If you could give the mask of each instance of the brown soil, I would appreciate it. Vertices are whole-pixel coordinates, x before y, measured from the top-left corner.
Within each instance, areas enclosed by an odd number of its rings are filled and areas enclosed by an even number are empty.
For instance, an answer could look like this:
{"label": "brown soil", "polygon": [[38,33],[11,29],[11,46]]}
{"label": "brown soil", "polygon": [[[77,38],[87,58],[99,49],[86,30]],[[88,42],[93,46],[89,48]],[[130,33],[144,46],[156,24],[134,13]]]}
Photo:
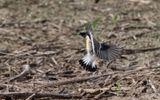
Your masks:
{"label": "brown soil", "polygon": [[[98,18],[97,27],[94,31],[97,39],[100,41],[110,42],[115,44],[120,47],[129,48],[141,48],[160,47],[160,4],[159,0],[97,0],[98,4],[93,0],[0,0],[0,75],[0,99],[13,100],[36,100],[68,99],[90,99],[127,100],[160,100],[160,51],[150,52],[126,56],[130,60],[119,59],[107,67],[108,62],[102,61],[98,61],[98,70],[95,72],[88,72],[81,68],[78,61],[84,54],[84,41],[77,30],[84,31],[79,27]],[[17,76],[25,69],[22,67],[28,67],[31,69],[27,73],[17,78]],[[132,69],[125,69],[129,66]]]}

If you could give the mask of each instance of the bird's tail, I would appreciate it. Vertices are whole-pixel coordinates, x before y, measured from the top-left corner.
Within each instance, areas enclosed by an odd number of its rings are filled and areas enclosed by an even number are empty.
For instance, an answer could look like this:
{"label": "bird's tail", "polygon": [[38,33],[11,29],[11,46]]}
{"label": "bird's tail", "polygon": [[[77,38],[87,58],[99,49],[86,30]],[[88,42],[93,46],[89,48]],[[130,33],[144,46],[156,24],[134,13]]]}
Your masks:
{"label": "bird's tail", "polygon": [[82,68],[88,71],[92,71],[90,72],[96,71],[97,67],[95,59],[95,56],[90,54],[86,54],[84,57],[79,60],[79,64],[83,67]]}

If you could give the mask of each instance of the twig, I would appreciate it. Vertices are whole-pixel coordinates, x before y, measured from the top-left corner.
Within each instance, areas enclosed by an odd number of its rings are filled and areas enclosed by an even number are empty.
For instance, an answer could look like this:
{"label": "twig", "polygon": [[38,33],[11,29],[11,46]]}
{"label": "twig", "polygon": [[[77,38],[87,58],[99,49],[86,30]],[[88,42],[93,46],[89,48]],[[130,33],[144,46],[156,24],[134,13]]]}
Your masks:
{"label": "twig", "polygon": [[52,93],[41,93],[27,92],[1,92],[0,95],[0,97],[10,96],[19,97],[20,99],[20,97],[24,98],[22,97],[27,97],[32,95],[35,94],[35,98],[49,97],[63,99],[80,99],[83,97],[79,95],[62,94]]}
{"label": "twig", "polygon": [[[83,91],[87,93],[93,94],[98,93],[102,91],[109,91],[107,90],[117,91],[117,88],[115,87],[110,88],[112,87],[103,87],[105,88],[101,88],[89,89],[81,89],[80,87],[79,91]],[[128,87],[121,87],[120,89],[126,91],[131,89]]]}
{"label": "twig", "polygon": [[31,68],[30,67],[29,65],[24,65],[22,66],[24,70],[19,74],[9,79],[8,82],[13,81],[19,78],[24,76],[29,73],[30,73]]}
{"label": "twig", "polygon": [[33,57],[46,56],[50,56],[55,54],[59,52],[51,51],[39,52],[35,50],[31,50],[31,51],[24,52],[12,53],[7,54],[4,56],[0,56],[0,59],[9,59],[22,58],[28,58]]}
{"label": "twig", "polygon": [[157,91],[151,80],[148,80],[149,84],[154,92],[155,93],[157,93]]}
{"label": "twig", "polygon": [[132,38],[133,38],[133,36],[137,37],[141,36],[145,34],[145,32],[140,32],[142,33],[137,33],[133,35],[128,36],[124,36],[120,38],[121,41],[126,40]]}
{"label": "twig", "polygon": [[[71,70],[62,71],[55,73],[53,73],[54,69],[50,69],[46,71],[45,74],[48,75],[52,75],[53,76],[58,75],[62,76],[60,75],[64,76],[62,75],[68,75],[73,74],[73,71]],[[50,74],[50,72],[51,72],[51,73]]]}
{"label": "twig", "polygon": [[34,92],[33,94],[29,96],[26,100],[32,100],[32,99],[36,94]]}
{"label": "twig", "polygon": [[121,71],[133,70],[139,67],[137,66],[133,65],[135,66],[128,65],[128,66],[123,67],[125,66],[112,66],[111,68],[112,70]]}
{"label": "twig", "polygon": [[4,56],[0,56],[0,59],[9,59],[16,58],[23,57],[30,54],[31,56],[31,54],[35,54],[37,52],[34,50],[30,50],[32,51],[25,52],[17,51],[17,53],[9,53]]}
{"label": "twig", "polygon": [[91,89],[84,89],[80,88],[79,91],[84,91],[85,93],[96,94],[94,93],[99,93],[100,91],[109,90],[111,88],[106,87],[105,88],[101,88]]}
{"label": "twig", "polygon": [[59,65],[53,56],[52,58],[51,56],[51,59],[54,63],[55,65]]}
{"label": "twig", "polygon": [[[117,88],[115,87],[110,88],[112,87],[105,87],[103,88],[89,89],[80,89],[78,90],[85,93],[94,94],[94,96],[95,94],[94,99],[98,100],[101,96],[102,98],[102,95],[106,93],[106,92],[110,90],[113,91],[117,91]],[[126,87],[121,87],[122,92],[123,91],[127,91],[131,89],[132,88]],[[96,93],[97,95],[95,95]]]}
{"label": "twig", "polygon": [[34,56],[38,57],[37,56],[39,57],[40,56],[45,56],[52,55],[57,53],[59,52],[51,51],[46,51],[44,52],[37,52]]}
{"label": "twig", "polygon": [[109,68],[109,66],[116,60],[114,60],[110,61],[107,65],[107,68]]}
{"label": "twig", "polygon": [[93,98],[97,99],[96,100],[100,99],[101,96],[106,93],[107,90],[104,90]]}
{"label": "twig", "polygon": [[100,78],[101,77],[105,77],[111,75],[115,75],[123,77],[127,76],[131,74],[136,73],[139,71],[149,69],[155,69],[160,68],[160,66],[156,67],[150,68],[143,68],[134,70],[130,70],[122,73],[123,72],[112,72],[105,74],[91,76],[85,77],[78,77],[66,80],[64,80],[56,82],[52,82],[48,84],[44,85],[44,87],[54,86],[61,85],[69,84],[74,83],[87,81],[93,79]]}
{"label": "twig", "polygon": [[64,81],[63,79],[63,81],[55,82],[50,83],[44,86],[44,87],[53,86],[62,85],[74,83],[81,82],[89,80],[94,79],[101,77],[108,76],[109,75],[116,74],[116,72],[111,72],[111,73],[99,75],[86,77],[78,77],[67,80]]}

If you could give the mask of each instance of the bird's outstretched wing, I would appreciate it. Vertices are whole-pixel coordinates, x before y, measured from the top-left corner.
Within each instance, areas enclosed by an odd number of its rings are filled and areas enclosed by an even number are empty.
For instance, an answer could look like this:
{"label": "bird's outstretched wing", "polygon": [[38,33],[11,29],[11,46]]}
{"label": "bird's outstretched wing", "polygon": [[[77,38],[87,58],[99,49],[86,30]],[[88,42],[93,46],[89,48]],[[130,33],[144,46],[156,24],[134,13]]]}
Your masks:
{"label": "bird's outstretched wing", "polygon": [[100,43],[98,49],[96,50],[96,54],[99,58],[104,59],[109,61],[112,60],[116,59],[120,57],[122,53],[122,48],[118,48],[117,46],[109,44],[109,45],[105,43]]}

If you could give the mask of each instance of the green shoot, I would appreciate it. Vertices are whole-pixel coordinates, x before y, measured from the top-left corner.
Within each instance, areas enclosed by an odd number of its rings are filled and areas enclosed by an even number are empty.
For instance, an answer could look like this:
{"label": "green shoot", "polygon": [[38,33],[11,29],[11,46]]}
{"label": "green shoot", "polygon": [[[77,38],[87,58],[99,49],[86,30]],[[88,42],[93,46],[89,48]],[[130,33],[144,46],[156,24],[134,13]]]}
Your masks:
{"label": "green shoot", "polygon": [[100,19],[100,17],[96,17],[96,19],[95,17],[91,23],[93,30],[96,30],[98,24],[97,24]]}
{"label": "green shoot", "polygon": [[119,20],[119,16],[117,15],[110,14],[112,15],[110,15],[111,17],[111,21],[115,26]]}

